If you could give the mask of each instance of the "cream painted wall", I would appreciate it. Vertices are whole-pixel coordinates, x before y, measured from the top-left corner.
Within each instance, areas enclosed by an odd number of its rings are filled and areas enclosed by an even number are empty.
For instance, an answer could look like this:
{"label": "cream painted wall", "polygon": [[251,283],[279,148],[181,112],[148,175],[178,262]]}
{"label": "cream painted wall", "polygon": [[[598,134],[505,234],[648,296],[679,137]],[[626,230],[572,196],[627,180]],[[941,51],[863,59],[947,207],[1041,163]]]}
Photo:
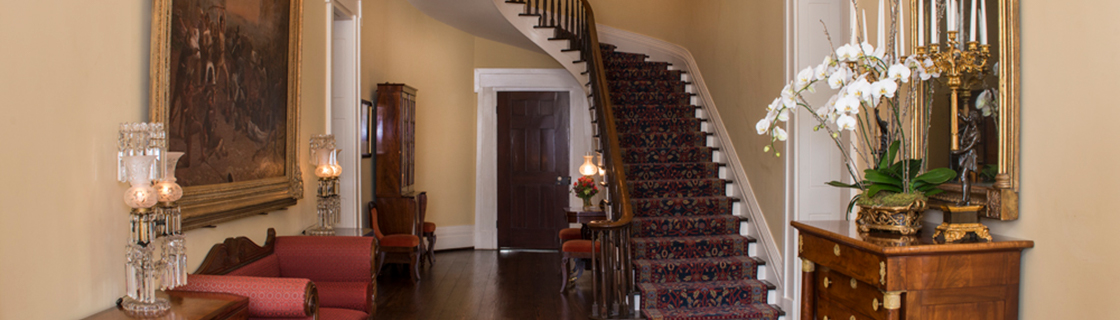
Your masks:
{"label": "cream painted wall", "polygon": [[563,68],[555,59],[543,53],[530,51],[514,46],[479,37],[476,36],[474,50],[474,68]]}
{"label": "cream painted wall", "polygon": [[363,2],[362,65],[363,98],[373,98],[377,83],[389,82],[404,83],[417,88],[417,138],[416,189],[428,192],[430,198],[426,220],[442,226],[474,225],[476,111],[477,97],[474,92],[474,68],[560,68],[559,64],[546,55],[473,36],[427,16],[404,0]]}
{"label": "cream painted wall", "polygon": [[[0,198],[3,208],[0,218],[0,312],[0,319],[77,319],[110,307],[124,292],[124,250],[128,209],[120,199],[125,185],[115,181],[116,124],[148,120],[148,64],[151,8],[149,1],[106,0],[97,2],[71,1],[66,4],[4,0],[0,2],[0,60],[9,61],[0,66],[0,95],[5,115],[0,121],[0,133],[5,151],[0,157],[0,176],[5,177]],[[246,235],[261,243],[268,227],[275,227],[280,235],[296,234],[314,221],[313,186],[295,208],[221,224],[216,228],[186,232],[190,269],[194,269],[211,246],[227,237]],[[302,98],[300,141],[307,141],[309,134],[324,131],[322,105],[325,62],[322,38],[325,14],[322,3],[305,2]],[[301,158],[305,181],[313,181],[311,170]]]}
{"label": "cream painted wall", "polygon": [[404,83],[417,89],[416,180],[415,189],[428,192],[429,202],[426,220],[441,226],[473,225],[474,175],[474,139],[475,97],[473,93],[474,36],[444,24],[425,15],[404,0],[363,2],[362,63],[363,98],[373,98],[377,83]]}
{"label": "cream painted wall", "polygon": [[1120,158],[1120,131],[1114,130],[1120,111],[1116,108],[1114,75],[1120,73],[1116,60],[1120,55],[1120,45],[1115,37],[1120,31],[1120,3],[1112,1],[1074,0],[1060,2],[1038,1],[1021,1],[1022,42],[1021,167],[1020,220],[1011,222],[987,222],[994,233],[1035,240],[1035,248],[1026,250],[1023,255],[1020,315],[1021,319],[1120,319],[1120,310],[1114,307],[1120,300],[1120,282],[1116,278],[1113,266],[1120,264],[1120,254],[1108,236],[1116,233],[1120,220],[1114,209],[1120,174],[1115,162]]}

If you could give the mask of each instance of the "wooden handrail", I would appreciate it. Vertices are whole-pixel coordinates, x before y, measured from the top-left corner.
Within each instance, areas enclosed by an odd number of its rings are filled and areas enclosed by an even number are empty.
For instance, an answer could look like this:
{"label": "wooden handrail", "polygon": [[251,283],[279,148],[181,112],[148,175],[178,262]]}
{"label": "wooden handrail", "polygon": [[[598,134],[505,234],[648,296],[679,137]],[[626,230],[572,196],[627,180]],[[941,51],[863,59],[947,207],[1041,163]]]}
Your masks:
{"label": "wooden handrail", "polygon": [[581,0],[584,17],[583,23],[586,30],[582,35],[584,39],[583,43],[585,60],[589,63],[592,97],[596,107],[597,121],[601,133],[600,137],[601,143],[606,145],[603,151],[606,158],[608,185],[612,187],[608,189],[612,194],[612,209],[621,216],[614,220],[592,221],[587,225],[592,229],[615,229],[627,227],[633,219],[633,213],[625,173],[615,119],[605,72],[605,67],[595,22],[594,13],[587,0]]}
{"label": "wooden handrail", "polygon": [[579,50],[582,61],[586,63],[589,82],[590,101],[593,106],[599,146],[603,155],[604,168],[607,173],[605,179],[610,208],[608,220],[593,221],[586,225],[592,230],[592,241],[602,243],[601,249],[595,249],[592,254],[593,294],[592,318],[631,318],[633,313],[633,293],[634,285],[631,258],[629,226],[633,218],[633,213],[616,123],[606,76],[604,58],[599,43],[594,14],[587,0],[506,0],[525,5],[524,16],[536,16],[538,20],[537,26],[556,29],[553,39],[569,39],[569,50]]}

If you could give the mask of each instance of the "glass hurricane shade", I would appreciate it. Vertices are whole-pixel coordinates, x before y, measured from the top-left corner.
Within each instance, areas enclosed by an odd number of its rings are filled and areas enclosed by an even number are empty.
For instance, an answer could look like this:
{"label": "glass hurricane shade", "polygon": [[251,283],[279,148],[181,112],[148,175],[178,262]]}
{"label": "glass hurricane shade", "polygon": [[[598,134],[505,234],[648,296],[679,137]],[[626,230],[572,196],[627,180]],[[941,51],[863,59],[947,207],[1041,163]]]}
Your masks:
{"label": "glass hurricane shade", "polygon": [[594,156],[590,155],[585,155],[583,164],[579,167],[579,171],[582,175],[586,176],[590,176],[599,173],[599,168],[594,164],[592,160]]}
{"label": "glass hurricane shade", "polygon": [[130,156],[124,157],[124,162],[126,167],[127,175],[131,187],[125,191],[123,199],[128,206],[135,209],[142,208],[148,208],[152,206],[157,202],[158,198],[156,191],[151,185],[150,178],[150,172],[152,165],[157,156],[146,155],[144,156]]}
{"label": "glass hurricane shade", "polygon": [[178,160],[185,154],[182,152],[167,152],[165,160],[165,174],[164,178],[155,184],[154,187],[158,195],[158,201],[170,203],[179,200],[183,194],[183,190],[176,182],[175,171]]}
{"label": "glass hurricane shade", "polygon": [[341,175],[342,171],[342,167],[338,163],[338,156],[343,149],[335,149],[331,154],[329,162],[334,172],[332,177],[337,177]]}
{"label": "glass hurricane shade", "polygon": [[316,165],[315,174],[317,177],[324,178],[338,177],[342,172],[342,167],[337,162],[337,156],[341,149],[320,149],[316,151]]}

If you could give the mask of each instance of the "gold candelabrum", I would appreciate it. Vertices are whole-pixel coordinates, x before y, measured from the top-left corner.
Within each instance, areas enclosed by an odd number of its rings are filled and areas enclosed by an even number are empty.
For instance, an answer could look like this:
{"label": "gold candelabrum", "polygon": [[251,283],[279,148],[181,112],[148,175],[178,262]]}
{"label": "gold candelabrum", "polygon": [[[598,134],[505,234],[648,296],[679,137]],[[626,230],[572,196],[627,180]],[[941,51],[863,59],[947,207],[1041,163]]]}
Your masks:
{"label": "gold candelabrum", "polygon": [[958,122],[958,113],[960,109],[959,101],[960,91],[970,89],[965,86],[964,80],[969,77],[976,77],[981,75],[990,56],[990,46],[986,44],[980,44],[974,40],[966,43],[966,48],[962,49],[958,40],[958,31],[948,31],[947,51],[941,52],[941,43],[932,43],[925,47],[916,47],[915,54],[918,61],[925,61],[928,57],[934,65],[926,70],[930,73],[941,73],[951,91],[951,151],[959,151]]}
{"label": "gold candelabrum", "polygon": [[[985,67],[990,57],[990,45],[969,41],[963,47],[958,40],[958,31],[949,31],[946,36],[948,40],[945,51],[941,51],[941,43],[932,43],[925,47],[916,47],[915,54],[918,61],[932,60],[932,66],[927,67],[928,73],[940,73],[951,92],[950,108],[951,130],[951,151],[957,153],[961,149],[959,131],[959,112],[967,112],[967,103],[962,106],[959,101],[962,90],[967,94],[972,87],[983,82],[965,80],[976,80],[984,74]],[[988,228],[979,222],[979,211],[984,207],[980,205],[970,205],[968,196],[970,192],[966,179],[970,179],[966,171],[961,178],[965,186],[961,203],[940,206],[944,215],[943,223],[935,228],[934,240],[942,243],[985,240],[992,241]]]}

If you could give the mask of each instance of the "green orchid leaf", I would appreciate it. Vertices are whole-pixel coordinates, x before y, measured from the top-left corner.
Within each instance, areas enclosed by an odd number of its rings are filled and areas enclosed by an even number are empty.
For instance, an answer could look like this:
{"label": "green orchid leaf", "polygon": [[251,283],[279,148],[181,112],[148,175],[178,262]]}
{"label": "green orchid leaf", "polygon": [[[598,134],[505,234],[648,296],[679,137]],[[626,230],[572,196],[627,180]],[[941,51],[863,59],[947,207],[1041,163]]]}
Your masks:
{"label": "green orchid leaf", "polygon": [[937,168],[917,176],[914,180],[919,181],[923,181],[931,184],[938,185],[946,182],[956,177],[957,173],[951,169],[945,168]]}
{"label": "green orchid leaf", "polygon": [[835,187],[848,188],[859,189],[859,186],[854,184],[847,184],[837,181],[831,181],[826,183],[827,185]]}
{"label": "green orchid leaf", "polygon": [[882,191],[886,191],[901,192],[901,188],[895,186],[879,184],[874,184],[868,188],[866,195],[869,197],[874,197],[878,192]]}
{"label": "green orchid leaf", "polygon": [[868,169],[865,173],[864,177],[868,180],[877,185],[880,184],[885,184],[895,186],[902,186],[902,180],[879,172],[874,170]]}
{"label": "green orchid leaf", "polygon": [[880,159],[879,168],[885,168],[889,166],[893,163],[898,150],[899,150],[900,142],[896,140],[892,142],[890,146],[888,147],[888,151],[884,158]]}
{"label": "green orchid leaf", "polygon": [[944,190],[940,189],[932,189],[934,190],[925,191],[924,194],[926,197],[938,194],[945,192]]}

